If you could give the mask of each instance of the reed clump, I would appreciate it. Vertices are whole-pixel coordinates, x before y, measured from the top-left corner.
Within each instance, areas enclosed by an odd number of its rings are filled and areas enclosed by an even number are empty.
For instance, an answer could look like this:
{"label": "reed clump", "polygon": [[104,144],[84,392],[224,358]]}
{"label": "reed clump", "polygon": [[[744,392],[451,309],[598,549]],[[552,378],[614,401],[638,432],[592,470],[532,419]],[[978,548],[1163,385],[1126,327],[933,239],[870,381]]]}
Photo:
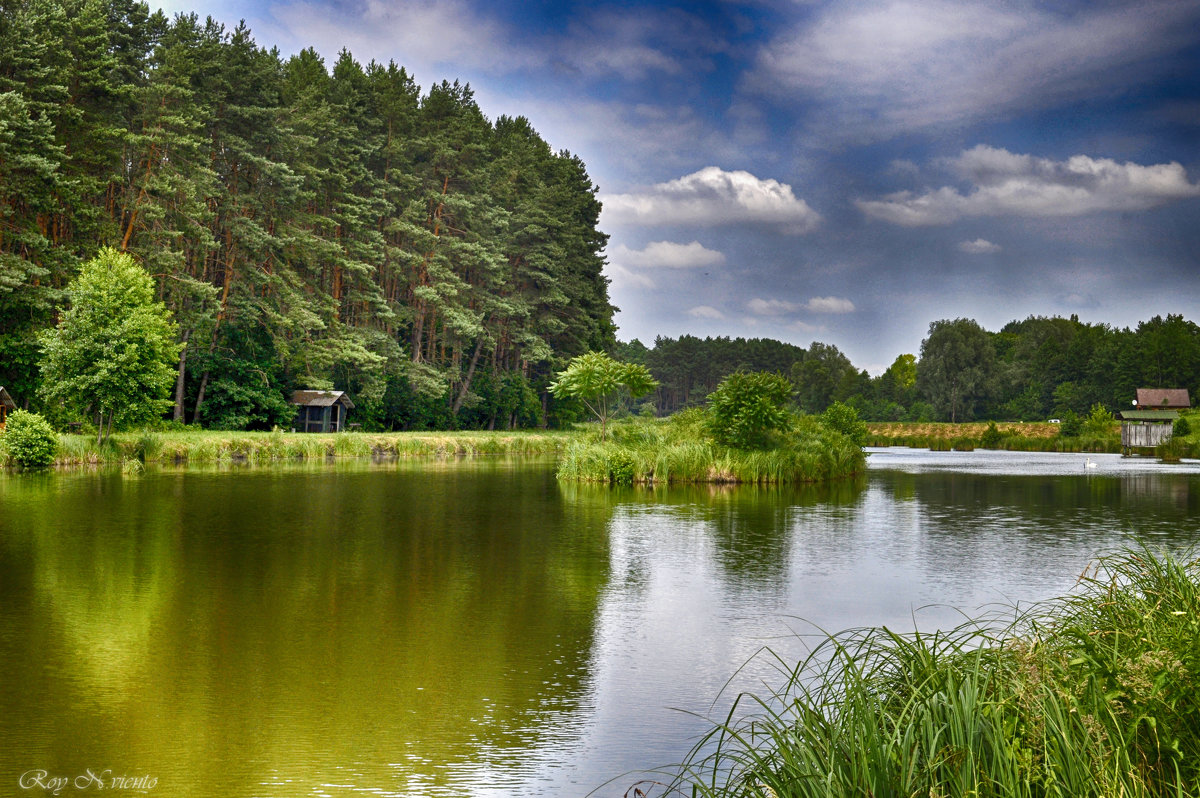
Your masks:
{"label": "reed clump", "polygon": [[1192,556],[1159,555],[1140,547],[1102,558],[1081,576],[1076,592],[1006,619],[987,616],[946,632],[898,634],[886,629],[856,630],[827,637],[795,667],[779,662],[784,684],[778,692],[763,696],[743,695],[676,773],[664,794],[726,798],[876,796],[976,796],[980,798],[1041,798],[1045,796],[1197,796],[1200,789],[1200,563]]}
{"label": "reed clump", "polygon": [[561,455],[557,476],[565,480],[622,484],[725,483],[771,484],[817,482],[851,475],[865,470],[865,457],[861,448],[844,435],[821,424],[815,417],[798,417],[788,430],[772,435],[767,446],[755,449],[739,449],[718,444],[706,433],[704,411],[695,408],[663,420],[631,419],[611,425],[604,441],[594,432],[569,442]]}

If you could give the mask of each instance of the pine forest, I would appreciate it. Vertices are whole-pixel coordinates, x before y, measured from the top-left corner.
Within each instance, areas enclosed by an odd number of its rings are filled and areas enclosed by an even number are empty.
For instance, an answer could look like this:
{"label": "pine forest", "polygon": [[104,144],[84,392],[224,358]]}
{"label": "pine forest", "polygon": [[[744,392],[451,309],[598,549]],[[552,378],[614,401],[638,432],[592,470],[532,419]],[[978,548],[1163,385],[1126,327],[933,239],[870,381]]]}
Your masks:
{"label": "pine forest", "polygon": [[331,66],[311,49],[287,58],[258,46],[244,25],[233,30],[193,15],[165,16],[131,0],[1,0],[0,5],[0,357],[0,383],[26,403],[38,396],[38,331],[54,325],[69,281],[102,246],[128,252],[150,272],[178,327],[181,350],[170,418],[229,430],[289,424],[294,412],[287,399],[295,388],[347,390],[354,398],[357,420],[367,428],[506,427],[544,424],[555,408],[544,387],[572,356],[616,342],[603,264],[597,193],[580,158],[552,150],[524,118],[485,118],[468,85],[445,81],[423,91],[400,65],[358,62],[345,50]]}

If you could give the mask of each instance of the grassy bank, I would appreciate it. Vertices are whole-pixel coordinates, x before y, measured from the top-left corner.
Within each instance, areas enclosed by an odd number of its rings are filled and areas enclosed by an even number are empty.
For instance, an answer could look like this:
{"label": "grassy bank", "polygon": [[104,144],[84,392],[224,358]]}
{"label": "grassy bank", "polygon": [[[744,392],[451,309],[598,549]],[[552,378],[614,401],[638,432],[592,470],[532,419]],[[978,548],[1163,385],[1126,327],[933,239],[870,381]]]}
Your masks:
{"label": "grassy bank", "polygon": [[1081,577],[1077,591],[999,625],[993,617],[945,633],[899,635],[882,628],[848,632],[827,638],[804,662],[786,670],[785,685],[776,695],[741,697],[730,718],[749,712],[754,716],[720,725],[700,744],[675,783],[664,793],[718,798],[784,796],[964,796],[1018,798],[1041,796],[1195,796],[1200,786],[1200,562],[1136,550],[1101,560]]}
{"label": "grassy bank", "polygon": [[877,447],[900,446],[931,449],[937,451],[968,451],[977,448],[1014,451],[1041,452],[1079,452],[1116,453],[1121,451],[1119,426],[1115,424],[1102,435],[1085,435],[1065,437],[1060,434],[1061,424],[1022,422],[920,423],[914,422],[868,422],[868,446]]}
{"label": "grassy bank", "polygon": [[[442,455],[515,455],[555,454],[562,450],[573,433],[539,431],[499,432],[480,431],[440,432],[309,434],[284,432],[225,432],[197,430],[128,432],[116,433],[100,447],[93,436],[60,435],[55,462],[60,465],[141,462],[208,462],[237,461],[258,462],[345,457],[396,457]],[[0,465],[7,457],[0,451]]]}
{"label": "grassy bank", "polygon": [[594,432],[568,442],[560,459],[558,477],[568,480],[628,484],[714,483],[776,484],[826,481],[864,471],[865,459],[861,449],[842,435],[826,428],[813,418],[801,418],[790,432],[778,436],[771,448],[751,450],[734,449],[716,444],[704,433],[702,413],[687,410],[665,420],[634,419],[612,425],[608,439],[602,443]]}

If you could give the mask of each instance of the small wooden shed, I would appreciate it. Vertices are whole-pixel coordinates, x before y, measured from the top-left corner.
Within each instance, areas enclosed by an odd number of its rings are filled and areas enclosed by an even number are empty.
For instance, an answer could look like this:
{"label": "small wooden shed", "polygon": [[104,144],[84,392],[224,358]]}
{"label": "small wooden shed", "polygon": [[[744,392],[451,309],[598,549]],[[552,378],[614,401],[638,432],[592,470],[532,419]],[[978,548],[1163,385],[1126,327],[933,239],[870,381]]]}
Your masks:
{"label": "small wooden shed", "polygon": [[355,406],[343,391],[298,390],[294,392],[291,400],[298,408],[295,424],[295,430],[301,432],[339,432],[345,429],[348,412]]}
{"label": "small wooden shed", "polygon": [[1134,448],[1152,448],[1162,445],[1171,439],[1173,431],[1173,424],[1180,417],[1176,410],[1132,410],[1121,412],[1121,441],[1123,453],[1128,454]]}
{"label": "small wooden shed", "polygon": [[17,409],[17,405],[5,388],[0,385],[0,430],[4,430],[8,414]]}

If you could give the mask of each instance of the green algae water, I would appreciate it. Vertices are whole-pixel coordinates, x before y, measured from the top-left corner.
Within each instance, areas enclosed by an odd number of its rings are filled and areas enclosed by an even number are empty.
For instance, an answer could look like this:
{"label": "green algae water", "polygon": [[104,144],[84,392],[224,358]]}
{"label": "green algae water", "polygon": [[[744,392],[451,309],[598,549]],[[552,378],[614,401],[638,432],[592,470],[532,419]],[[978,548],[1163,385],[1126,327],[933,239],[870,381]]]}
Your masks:
{"label": "green algae water", "polygon": [[1037,600],[1065,592],[1093,556],[1133,539],[1181,549],[1200,539],[1200,467],[1091,456],[1100,467],[1086,470],[1082,456],[884,450],[872,453],[866,477],[819,487],[622,489],[558,483],[551,460],[457,459],[198,469],[150,469],[136,477],[113,470],[0,475],[0,794],[211,796],[621,796],[646,768],[678,762],[736,691],[780,682],[764,647],[798,658],[813,627],[957,625],[962,610]]}

